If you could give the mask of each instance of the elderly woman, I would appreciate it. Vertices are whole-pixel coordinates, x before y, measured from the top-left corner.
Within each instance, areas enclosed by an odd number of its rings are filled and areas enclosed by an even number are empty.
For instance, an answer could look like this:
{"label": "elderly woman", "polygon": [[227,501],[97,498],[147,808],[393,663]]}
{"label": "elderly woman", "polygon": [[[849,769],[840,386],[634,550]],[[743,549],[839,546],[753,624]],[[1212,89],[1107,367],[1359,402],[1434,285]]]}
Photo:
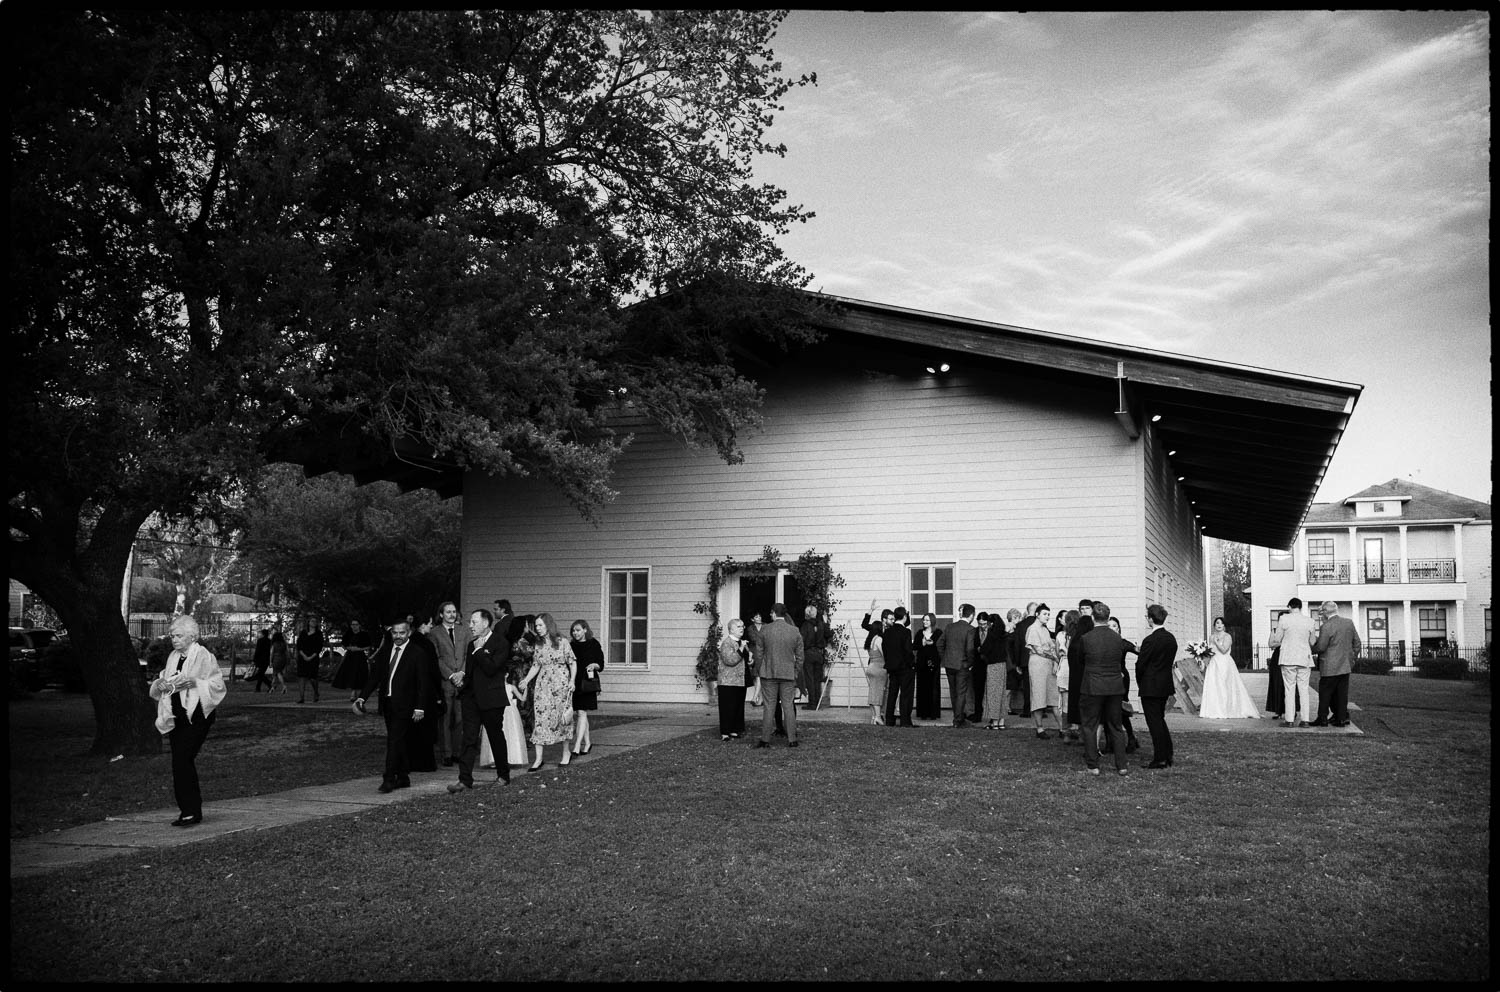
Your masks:
{"label": "elderly woman", "polygon": [[722,742],[740,738],[744,731],[744,707],[750,651],[744,620],[735,617],[729,621],[725,637],[720,642],[718,652],[717,684],[719,727]]}
{"label": "elderly woman", "polygon": [[1050,608],[1044,603],[1037,606],[1036,621],[1027,629],[1025,640],[1031,711],[1036,737],[1044,739],[1048,736],[1043,726],[1043,715],[1050,709],[1053,715],[1059,739],[1065,734],[1058,713],[1061,703],[1056,672],[1058,657],[1057,648],[1048,629],[1052,616]]}
{"label": "elderly woman", "polygon": [[180,816],[172,822],[172,826],[187,827],[202,823],[202,798],[195,760],[215,719],[216,709],[228,691],[215,656],[198,643],[199,627],[190,616],[178,616],[171,624],[170,633],[173,649],[160,676],[150,684],[149,694],[157,703],[156,728],[168,738],[171,752],[174,790]]}

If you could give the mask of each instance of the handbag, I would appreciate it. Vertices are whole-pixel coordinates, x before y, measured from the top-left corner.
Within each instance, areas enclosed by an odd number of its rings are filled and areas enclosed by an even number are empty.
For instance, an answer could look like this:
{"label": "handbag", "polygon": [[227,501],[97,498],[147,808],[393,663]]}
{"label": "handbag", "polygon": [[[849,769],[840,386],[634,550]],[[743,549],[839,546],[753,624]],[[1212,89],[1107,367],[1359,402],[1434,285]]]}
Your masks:
{"label": "handbag", "polygon": [[577,687],[579,691],[598,693],[602,691],[601,681],[597,675],[590,677],[584,677],[579,679]]}

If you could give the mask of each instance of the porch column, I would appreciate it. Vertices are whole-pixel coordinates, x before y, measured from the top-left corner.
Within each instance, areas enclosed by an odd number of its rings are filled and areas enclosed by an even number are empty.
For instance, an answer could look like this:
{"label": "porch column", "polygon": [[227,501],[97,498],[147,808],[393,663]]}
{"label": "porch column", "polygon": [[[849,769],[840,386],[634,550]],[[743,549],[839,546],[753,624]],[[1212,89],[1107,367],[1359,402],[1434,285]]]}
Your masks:
{"label": "porch column", "polygon": [[1454,534],[1455,582],[1465,582],[1464,568],[1462,524],[1453,524]]}
{"label": "porch column", "polygon": [[1362,559],[1362,551],[1357,536],[1357,526],[1351,525],[1348,529],[1348,535],[1350,550],[1349,568],[1350,568],[1349,580],[1351,584],[1362,582],[1364,578],[1364,573]]}
{"label": "porch column", "polygon": [[1402,524],[1398,526],[1399,536],[1399,543],[1401,566],[1401,579],[1403,583],[1410,581],[1407,539],[1407,525]]}
{"label": "porch column", "polygon": [[1412,604],[1409,598],[1403,600],[1402,604],[1404,639],[1408,646],[1408,656],[1405,660],[1409,665],[1414,660],[1417,646],[1419,639],[1412,626]]}
{"label": "porch column", "polygon": [[1460,648],[1465,647],[1464,628],[1464,599],[1455,600],[1454,609],[1455,616],[1453,629],[1451,630],[1449,639],[1451,643]]}

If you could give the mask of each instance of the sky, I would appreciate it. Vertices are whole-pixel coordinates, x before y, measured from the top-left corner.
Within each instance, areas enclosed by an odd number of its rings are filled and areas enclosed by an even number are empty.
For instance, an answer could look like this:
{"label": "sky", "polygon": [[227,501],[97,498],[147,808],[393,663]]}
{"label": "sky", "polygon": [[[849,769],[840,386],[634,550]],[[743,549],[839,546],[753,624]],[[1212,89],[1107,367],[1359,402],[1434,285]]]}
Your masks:
{"label": "sky", "polygon": [[779,239],[789,257],[814,275],[809,288],[836,295],[1359,384],[1365,388],[1316,498],[1331,502],[1395,477],[1490,502],[1492,429],[1489,271],[1490,19],[1484,12],[1306,12],[1061,14],[792,11],[770,46],[787,77],[816,72],[818,84],[789,91],[767,136],[788,152],[756,162],[756,179],[779,187],[817,216]]}

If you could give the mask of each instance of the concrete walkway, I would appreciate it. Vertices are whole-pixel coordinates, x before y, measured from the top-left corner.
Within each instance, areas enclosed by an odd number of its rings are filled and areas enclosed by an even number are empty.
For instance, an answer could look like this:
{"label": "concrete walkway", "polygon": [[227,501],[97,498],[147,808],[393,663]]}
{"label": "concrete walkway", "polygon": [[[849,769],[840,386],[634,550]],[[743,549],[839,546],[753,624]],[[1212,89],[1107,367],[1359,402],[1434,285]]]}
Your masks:
{"label": "concrete walkway", "polygon": [[[455,767],[428,773],[412,773],[412,787],[384,794],[378,793],[379,775],[338,783],[296,789],[278,793],[204,802],[204,823],[184,830],[168,826],[177,815],[176,808],[130,813],[83,826],[10,841],[10,878],[24,877],[82,865],[133,852],[181,846],[230,835],[374,809],[422,796],[443,795],[457,776]],[[583,765],[675,738],[717,729],[717,710],[704,704],[615,703],[609,704],[607,714],[632,717],[633,722],[594,730],[591,752],[573,758],[572,764]],[[1169,710],[1166,721],[1171,732],[1199,732],[1361,735],[1357,727],[1284,729],[1273,719],[1224,721],[1204,720]],[[809,712],[799,710],[798,723],[870,723],[867,708],[843,707]],[[512,768],[513,781],[535,776],[545,779],[557,777],[556,749],[548,749],[548,763],[538,772]],[[1242,675],[1253,698],[1264,699],[1265,673],[1247,672]],[[758,732],[761,710],[747,706],[747,745]],[[1009,716],[1007,734],[1030,730],[1031,721]],[[348,708],[331,693],[317,708]],[[943,721],[917,721],[920,727],[942,729],[948,725]],[[290,697],[260,706],[297,706]],[[1144,732],[1143,719],[1135,717],[1136,731]],[[496,784],[478,787],[499,790]]]}

